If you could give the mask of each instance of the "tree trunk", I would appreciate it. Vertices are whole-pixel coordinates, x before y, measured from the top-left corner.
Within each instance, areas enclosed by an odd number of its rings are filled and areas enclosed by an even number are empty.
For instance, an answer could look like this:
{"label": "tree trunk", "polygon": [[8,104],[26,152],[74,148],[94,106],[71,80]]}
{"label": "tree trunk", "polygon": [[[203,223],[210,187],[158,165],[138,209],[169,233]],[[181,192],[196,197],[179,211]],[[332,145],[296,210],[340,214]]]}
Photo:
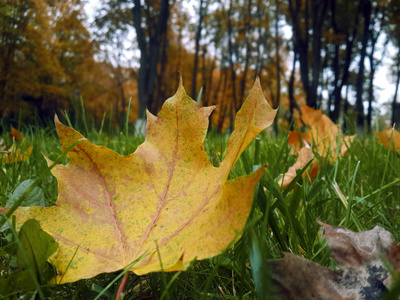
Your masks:
{"label": "tree trunk", "polygon": [[[293,0],[288,0],[290,13],[293,25],[293,38],[298,48],[300,67],[301,80],[306,94],[307,105],[315,108],[317,105],[317,93],[320,82],[321,68],[321,53],[323,25],[326,16],[328,1],[322,0],[305,0],[304,17],[304,25],[300,24],[300,17],[299,15],[302,4],[300,0],[295,0],[295,7],[293,4]],[[309,57],[312,57],[311,64],[311,74],[310,72]],[[309,52],[310,36],[311,38],[311,49]],[[311,21],[311,30],[309,27],[310,19]]]}
{"label": "tree trunk", "polygon": [[[267,44],[267,37],[266,35],[262,33],[262,28],[261,26],[257,26],[258,33],[257,46],[257,53],[255,67],[254,80],[256,80],[257,76],[260,77],[262,72],[263,65],[262,60],[261,47],[262,43]],[[262,0],[257,0],[256,15],[257,13],[257,22],[261,24],[263,20],[264,16],[262,6]]]}
{"label": "tree trunk", "polygon": [[222,129],[223,127],[225,116],[225,112],[228,102],[226,101],[224,101],[226,93],[228,80],[227,72],[225,70],[221,70],[221,73],[223,77],[223,83],[222,96],[219,102],[220,102],[220,109],[218,117],[217,127],[218,129]]}
{"label": "tree trunk", "polygon": [[[275,108],[279,107],[280,103],[281,85],[280,72],[281,74],[280,61],[280,57],[279,52],[280,48],[279,37],[279,18],[278,14],[279,10],[279,0],[275,0],[276,11],[275,12],[275,42],[276,62],[277,84],[276,97],[276,101],[274,104],[274,108]],[[278,120],[277,116],[274,120],[274,130],[277,135],[278,132]]]}
{"label": "tree trunk", "polygon": [[162,37],[161,51],[159,72],[156,79],[157,84],[157,88],[154,99],[152,107],[153,111],[157,111],[161,106],[164,100],[168,97],[166,92],[167,84],[165,84],[164,76],[165,76],[167,66],[168,62],[167,50],[168,48],[168,36],[167,32],[165,32]]}
{"label": "tree trunk", "polygon": [[240,83],[240,94],[239,101],[244,101],[244,94],[246,85],[247,75],[249,67],[250,60],[251,54],[251,43],[250,39],[251,33],[251,24],[250,26],[251,11],[252,1],[248,0],[247,7],[247,9],[245,17],[245,22],[244,26],[246,34],[245,38],[246,40],[246,50],[245,65],[242,77]]}
{"label": "tree trunk", "polygon": [[[293,4],[293,0],[288,0],[289,8],[292,21],[293,25],[293,36],[295,47],[297,49],[300,66],[300,72],[302,84],[305,91],[308,96],[309,92],[309,74],[308,51],[308,41],[309,37],[308,22],[308,0],[306,0],[305,17],[305,29],[303,32],[300,22],[299,11],[300,13],[301,1],[299,0],[295,0],[295,7]],[[307,102],[308,105],[308,99]]]}
{"label": "tree trunk", "polygon": [[295,72],[297,57],[297,50],[298,49],[294,48],[293,62],[292,69],[289,82],[288,89],[289,104],[290,104],[289,108],[290,116],[290,122],[293,117],[294,109],[297,108],[297,104],[295,99],[294,96],[294,86],[295,76]]}
{"label": "tree trunk", "polygon": [[231,20],[232,6],[232,1],[234,0],[231,0],[227,15],[228,16],[228,20],[227,24],[228,28],[228,43],[229,61],[231,75],[232,87],[233,107],[236,112],[239,109],[237,101],[236,90],[236,72],[233,60],[233,54],[232,33],[232,24]]}
{"label": "tree trunk", "polygon": [[371,132],[372,120],[372,103],[374,99],[373,90],[374,92],[374,78],[376,67],[376,63],[374,59],[375,46],[378,38],[380,34],[380,32],[375,33],[372,31],[370,31],[371,49],[370,53],[368,55],[370,67],[370,74],[368,92],[368,110],[367,119],[368,131]]}
{"label": "tree trunk", "polygon": [[213,77],[213,73],[216,66],[216,60],[214,55],[208,74],[208,81],[206,85],[207,86],[207,90],[205,94],[204,95],[203,102],[204,106],[208,106],[210,103],[211,94],[212,90]]}
{"label": "tree trunk", "polygon": [[362,46],[360,54],[360,62],[359,69],[357,77],[356,86],[356,98],[357,120],[357,127],[361,133],[364,125],[364,108],[363,103],[364,81],[364,72],[365,68],[364,64],[365,60],[369,37],[369,28],[371,17],[371,12],[372,8],[370,0],[363,0],[360,4],[360,9],[364,17],[364,21],[362,41]]}
{"label": "tree trunk", "polygon": [[140,65],[138,79],[139,113],[139,118],[141,118],[145,115],[146,107],[152,107],[154,99],[155,83],[163,34],[166,34],[169,15],[169,0],[162,0],[157,21],[154,30],[146,30],[153,33],[146,37],[142,26],[142,8],[140,0],[134,0],[134,6],[132,10],[133,18],[133,22],[141,55],[140,60]]}
{"label": "tree trunk", "polygon": [[[329,98],[329,103],[328,107],[329,117],[333,120],[331,121],[336,122],[339,116],[340,110],[341,94],[340,96],[339,85],[340,70],[339,59],[339,48],[340,48],[339,44],[335,44],[334,47],[334,55],[332,65],[332,69],[334,73],[333,90],[331,95]],[[332,111],[331,108],[332,100],[334,104],[334,108]]]}
{"label": "tree trunk", "polygon": [[397,98],[400,81],[400,51],[399,49],[397,60],[398,58],[397,73],[397,77],[395,91],[392,103],[392,126],[396,121],[396,115],[397,101],[396,103]]}
{"label": "tree trunk", "polygon": [[[353,31],[351,36],[348,37],[346,41],[346,53],[345,62],[343,66],[343,73],[339,81],[340,72],[341,72],[339,65],[337,69],[335,69],[335,82],[334,89],[332,93],[334,100],[334,109],[331,115],[330,114],[331,119],[335,122],[338,120],[340,112],[341,102],[342,104],[341,92],[343,88],[347,83],[349,75],[349,71],[353,53],[353,47],[355,39],[357,33],[358,21],[358,13],[357,15]],[[340,55],[340,53],[335,53],[335,55]],[[336,76],[339,77],[336,82]]]}
{"label": "tree trunk", "polygon": [[322,0],[311,0],[312,24],[312,30],[313,34],[312,39],[312,51],[311,51],[313,59],[312,62],[312,78],[311,85],[307,94],[307,104],[312,107],[317,107],[317,96],[318,87],[320,82],[321,66],[321,49],[322,43],[321,39],[322,35],[323,23],[326,16],[327,7],[328,1]]}
{"label": "tree trunk", "polygon": [[197,94],[196,84],[197,82],[197,75],[198,63],[199,49],[201,36],[203,17],[203,6],[204,0],[200,0],[199,11],[199,21],[196,33],[195,44],[195,54],[193,72],[192,78],[191,97],[196,100]]}

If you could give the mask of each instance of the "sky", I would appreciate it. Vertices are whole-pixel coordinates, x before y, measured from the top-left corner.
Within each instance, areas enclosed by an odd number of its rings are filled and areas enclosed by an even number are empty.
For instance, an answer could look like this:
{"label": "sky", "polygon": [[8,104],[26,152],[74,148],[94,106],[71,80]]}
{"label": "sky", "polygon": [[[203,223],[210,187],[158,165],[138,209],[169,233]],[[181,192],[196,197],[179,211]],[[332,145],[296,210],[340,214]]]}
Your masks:
{"label": "sky", "polygon": [[[391,76],[391,69],[392,59],[396,52],[396,50],[393,45],[389,44],[387,48],[381,65],[379,65],[376,71],[374,81],[376,98],[377,102],[373,105],[377,110],[384,109],[381,104],[392,102],[395,90],[395,80],[394,76]],[[84,6],[87,16],[87,27],[93,22],[96,10],[101,6],[101,1],[97,0],[86,0]],[[123,51],[125,61],[130,67],[137,66],[137,62],[140,55],[139,50],[133,51],[132,49]],[[196,19],[195,7],[199,6],[196,0],[191,0],[189,1],[184,1],[184,4],[191,13],[192,17]],[[375,54],[375,59],[382,59],[382,47],[384,40],[384,35],[381,35],[378,41],[377,50]],[[292,35],[290,26],[282,26],[281,30],[282,30],[288,40]],[[134,34],[133,30],[129,34],[128,39],[134,39],[135,34]],[[126,41],[125,46],[127,49],[131,47],[131,42]],[[368,62],[366,62],[366,70],[370,69],[369,68]]]}

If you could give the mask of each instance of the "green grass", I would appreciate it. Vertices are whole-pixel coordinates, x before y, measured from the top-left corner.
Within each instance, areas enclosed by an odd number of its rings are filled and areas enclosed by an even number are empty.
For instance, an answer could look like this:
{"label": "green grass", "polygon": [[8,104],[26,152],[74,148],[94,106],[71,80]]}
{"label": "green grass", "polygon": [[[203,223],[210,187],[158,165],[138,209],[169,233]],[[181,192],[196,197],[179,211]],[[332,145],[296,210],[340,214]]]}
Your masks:
{"label": "green grass", "polygon": [[[400,240],[400,220],[399,199],[400,157],[377,144],[375,136],[368,136],[361,140],[356,138],[346,155],[338,159],[333,165],[326,162],[324,157],[317,157],[321,168],[316,178],[312,181],[300,179],[292,187],[282,191],[277,182],[279,178],[295,161],[287,144],[287,133],[281,132],[276,136],[268,131],[262,133],[244,152],[231,172],[230,179],[250,173],[260,164],[268,164],[267,169],[255,192],[254,205],[242,238],[233,246],[217,257],[194,262],[186,272],[154,273],[142,276],[130,274],[124,289],[124,299],[193,299],[267,299],[270,287],[268,280],[268,260],[281,258],[284,252],[291,251],[329,268],[337,265],[331,258],[325,240],[320,237],[317,220],[334,225],[342,225],[356,231],[367,230],[379,224],[393,234],[396,241]],[[38,123],[34,125],[20,124],[26,143],[34,145],[30,160],[9,164],[0,164],[0,205],[4,205],[9,194],[24,180],[43,177],[38,184],[44,192],[47,206],[53,205],[57,198],[57,180],[50,174],[42,153],[54,161],[62,153],[53,123],[46,126]],[[54,299],[114,299],[123,276],[122,272],[102,274],[90,279],[62,285],[42,286],[40,290],[43,297]],[[106,146],[121,154],[130,154],[144,141],[144,137],[135,135],[133,126],[127,126],[117,132],[107,120],[95,128],[85,117],[72,124],[94,143]],[[213,165],[218,166],[223,159],[228,137],[211,130],[205,140],[205,148]],[[12,263],[15,241],[8,231],[0,235],[0,272],[6,272]],[[9,125],[0,120],[3,133],[0,139],[7,145],[12,143],[9,133]],[[349,203],[346,208],[334,187],[335,182]],[[4,295],[0,298],[17,298],[20,294]],[[33,292],[25,295],[41,298],[39,293]],[[63,123],[67,124],[66,116],[59,116]],[[394,291],[400,291],[398,282]]]}

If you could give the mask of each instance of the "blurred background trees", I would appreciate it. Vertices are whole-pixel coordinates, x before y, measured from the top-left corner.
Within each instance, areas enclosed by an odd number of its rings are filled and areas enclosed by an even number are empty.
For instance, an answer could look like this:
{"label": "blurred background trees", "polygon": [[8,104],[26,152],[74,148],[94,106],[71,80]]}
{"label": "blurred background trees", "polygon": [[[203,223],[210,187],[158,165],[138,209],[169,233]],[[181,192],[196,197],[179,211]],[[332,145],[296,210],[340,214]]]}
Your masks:
{"label": "blurred background trees", "polygon": [[[116,126],[123,123],[131,99],[130,122],[145,114],[146,107],[155,115],[165,100],[175,92],[181,72],[188,92],[195,100],[200,92],[202,105],[219,105],[212,116],[212,125],[222,130],[232,127],[235,113],[239,109],[256,77],[260,76],[267,98],[273,107],[280,107],[278,122],[288,126],[294,109],[303,102],[314,108],[320,107],[335,121],[348,120],[357,124],[359,128],[371,128],[375,116],[385,112],[392,116],[391,122],[400,121],[400,109],[397,101],[400,76],[400,0],[222,0],[218,1],[202,0],[109,0],[101,2],[89,20],[86,15],[83,2],[76,0],[0,0],[0,114],[17,120],[20,111],[25,119],[33,118],[35,110],[39,116],[51,117],[54,112],[70,112],[71,118],[75,116],[80,99],[84,102],[89,118],[99,123],[104,114],[113,115]],[[380,90],[376,83],[377,79],[395,87],[391,100],[379,101]],[[389,68],[391,75],[386,78],[377,78],[377,72],[383,68]]]}

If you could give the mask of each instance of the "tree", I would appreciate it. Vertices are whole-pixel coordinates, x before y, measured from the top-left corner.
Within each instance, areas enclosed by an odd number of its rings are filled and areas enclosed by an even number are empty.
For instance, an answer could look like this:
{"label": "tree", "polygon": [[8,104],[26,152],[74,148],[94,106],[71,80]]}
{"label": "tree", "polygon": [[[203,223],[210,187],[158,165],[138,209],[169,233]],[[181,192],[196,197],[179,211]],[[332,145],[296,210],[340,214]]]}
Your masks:
{"label": "tree", "polygon": [[[169,0],[162,0],[159,9],[155,6],[146,1],[144,6],[142,5],[140,0],[134,0],[134,6],[132,10],[133,18],[133,22],[141,55],[140,58],[140,65],[138,77],[139,111],[139,117],[143,117],[147,106],[150,108],[155,109],[152,105],[154,101],[155,83],[157,68],[159,61],[162,38],[165,34],[167,29],[169,14]],[[143,21],[143,15],[146,15],[146,22]]]}
{"label": "tree", "polygon": [[55,48],[53,29],[55,15],[50,13],[57,8],[57,2],[49,4],[45,0],[19,1],[8,0],[0,13],[1,27],[0,31],[1,41],[0,51],[2,54],[0,64],[1,73],[0,78],[1,85],[0,90],[0,98],[2,114],[13,112],[23,109],[26,116],[32,111],[32,107],[38,108],[42,113],[53,114],[54,109],[66,107],[66,90],[62,88],[66,78],[65,73],[59,62]]}
{"label": "tree", "polygon": [[359,66],[356,85],[356,98],[357,120],[357,126],[361,132],[364,125],[364,117],[365,119],[364,110],[363,100],[364,86],[364,80],[365,60],[367,53],[367,49],[369,37],[369,28],[371,21],[372,5],[370,0],[361,0],[359,6],[359,10],[363,17],[363,31],[361,39],[361,45]]}
{"label": "tree", "polygon": [[367,122],[368,130],[371,131],[372,125],[372,103],[374,99],[374,81],[375,73],[377,68],[381,63],[385,55],[388,40],[386,37],[386,41],[383,46],[382,56],[381,59],[375,59],[375,54],[376,46],[378,39],[382,32],[384,32],[384,28],[386,25],[385,19],[387,14],[387,9],[386,5],[378,2],[373,8],[373,11],[371,17],[371,24],[369,30],[369,38],[370,50],[367,55],[369,62],[369,75],[368,98],[368,105]]}
{"label": "tree", "polygon": [[288,0],[291,22],[293,30],[294,50],[298,52],[293,55],[299,58],[301,79],[306,93],[307,104],[310,106],[315,108],[317,105],[317,94],[320,81],[320,76],[322,71],[321,60],[322,36],[323,28],[323,24],[326,18],[328,5],[328,1],[322,0],[306,0],[303,2],[300,0]]}
{"label": "tree", "polygon": [[203,22],[203,17],[207,12],[207,7],[208,3],[207,2],[204,8],[204,0],[200,0],[199,9],[199,19],[195,40],[195,46],[194,63],[192,81],[191,96],[196,99],[197,93],[196,85],[197,81],[197,77],[198,61],[200,44],[201,34]]}
{"label": "tree", "polygon": [[335,79],[330,83],[332,86],[329,96],[328,104],[329,116],[335,123],[338,119],[342,103],[342,91],[344,86],[348,84],[350,65],[354,58],[355,46],[359,24],[359,16],[357,3],[350,1],[342,0],[344,1],[331,1],[330,9],[331,17],[331,24],[333,31],[328,39],[329,44],[328,49],[332,58],[330,65]]}
{"label": "tree", "polygon": [[385,29],[388,38],[396,48],[397,52],[393,60],[392,73],[395,78],[395,92],[393,96],[392,105],[392,116],[391,123],[394,124],[399,121],[398,117],[398,108],[399,106],[397,100],[399,92],[400,76],[400,1],[396,0],[391,0],[388,6],[388,23]]}

